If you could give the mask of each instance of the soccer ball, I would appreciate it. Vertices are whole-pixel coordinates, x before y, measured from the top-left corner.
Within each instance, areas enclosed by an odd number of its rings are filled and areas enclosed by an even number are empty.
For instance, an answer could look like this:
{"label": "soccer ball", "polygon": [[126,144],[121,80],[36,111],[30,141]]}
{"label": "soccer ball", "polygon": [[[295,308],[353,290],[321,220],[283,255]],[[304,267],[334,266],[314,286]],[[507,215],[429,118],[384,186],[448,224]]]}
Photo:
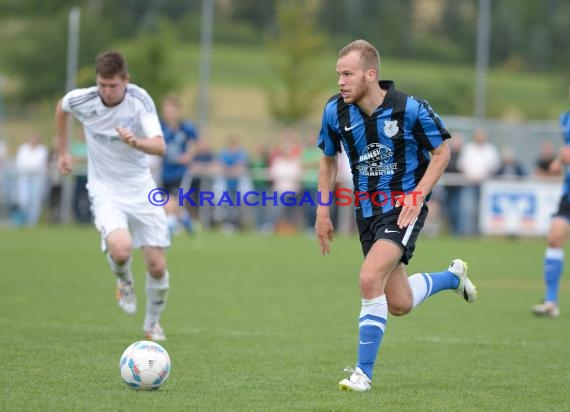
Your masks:
{"label": "soccer ball", "polygon": [[128,386],[134,389],[148,390],[157,389],[166,382],[170,374],[171,364],[170,358],[166,350],[160,344],[150,341],[137,341],[129,346],[123,353],[120,359],[119,366],[121,378]]}

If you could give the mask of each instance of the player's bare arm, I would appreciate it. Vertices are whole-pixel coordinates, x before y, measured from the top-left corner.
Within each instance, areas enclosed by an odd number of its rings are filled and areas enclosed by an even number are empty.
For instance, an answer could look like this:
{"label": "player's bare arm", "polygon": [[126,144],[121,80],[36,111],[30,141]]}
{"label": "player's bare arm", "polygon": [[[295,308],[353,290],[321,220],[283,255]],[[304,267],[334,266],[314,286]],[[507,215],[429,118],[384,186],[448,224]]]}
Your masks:
{"label": "player's bare arm", "polygon": [[413,192],[404,197],[402,203],[402,210],[397,221],[399,228],[404,228],[411,224],[416,219],[420,212],[425,198],[433,189],[436,184],[443,174],[451,156],[450,149],[448,143],[444,141],[440,146],[430,152],[432,157],[424,175]]}
{"label": "player's bare arm", "polygon": [[330,243],[333,239],[333,227],[330,215],[329,206],[325,206],[330,203],[330,198],[334,189],[338,168],[337,156],[332,157],[326,156],[322,156],[319,166],[318,185],[318,192],[320,193],[322,206],[319,204],[317,208],[315,229],[320,248],[321,255],[330,254]]}
{"label": "player's bare arm", "polygon": [[62,109],[62,101],[60,100],[56,107],[55,119],[56,123],[56,128],[58,151],[58,155],[57,166],[59,171],[63,174],[68,174],[72,172],[72,162],[70,153],[68,152],[67,131],[67,124],[69,120],[69,114]]}
{"label": "player's bare arm", "polygon": [[116,130],[124,143],[135,149],[139,150],[145,153],[153,155],[164,155],[166,147],[163,137],[159,135],[151,137],[146,139],[138,138],[129,130],[124,128],[118,127]]}

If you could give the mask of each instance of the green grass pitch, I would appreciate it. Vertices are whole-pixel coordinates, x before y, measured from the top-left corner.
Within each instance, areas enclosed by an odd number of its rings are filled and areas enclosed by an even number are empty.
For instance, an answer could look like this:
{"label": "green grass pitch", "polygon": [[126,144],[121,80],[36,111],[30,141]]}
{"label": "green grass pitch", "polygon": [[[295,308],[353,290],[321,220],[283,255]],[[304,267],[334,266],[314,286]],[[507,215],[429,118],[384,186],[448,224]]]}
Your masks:
{"label": "green grass pitch", "polygon": [[89,227],[44,227],[36,230],[0,231],[0,324],[2,348],[0,355],[0,410],[5,411],[128,411],[360,411],[383,410],[412,411],[546,411],[570,409],[570,286],[567,274],[561,285],[561,318],[537,319],[528,311],[543,295],[542,276],[543,239],[481,239],[421,238],[408,272],[444,270],[454,257],[469,261],[471,277],[479,289],[479,300],[471,306],[450,291],[434,296],[405,318],[390,317],[376,367],[372,392],[363,394],[338,392],[336,383],[345,376],[342,369],[355,361],[360,300],[357,284],[360,251],[357,238],[336,238],[331,256],[320,257],[315,240],[304,237],[264,237],[251,234],[231,236],[207,233],[198,238],[177,236],[167,256],[172,277],[169,302],[162,322],[169,339],[164,344],[172,359],[172,374],[164,387],[154,392],[135,392],[121,382],[118,369],[119,356],[130,343],[140,339],[144,305],[144,281],[141,254],[136,252],[134,265],[140,309],[133,318],[123,314],[114,302],[114,280],[99,249],[99,235]]}

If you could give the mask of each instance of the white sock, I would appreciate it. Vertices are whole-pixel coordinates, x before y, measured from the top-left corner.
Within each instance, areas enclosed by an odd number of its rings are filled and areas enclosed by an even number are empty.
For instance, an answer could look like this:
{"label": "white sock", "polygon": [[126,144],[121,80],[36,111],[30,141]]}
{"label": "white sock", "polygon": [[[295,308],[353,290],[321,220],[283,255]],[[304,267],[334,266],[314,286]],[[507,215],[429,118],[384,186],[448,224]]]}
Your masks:
{"label": "white sock", "polygon": [[413,297],[413,303],[412,308],[416,307],[426,299],[429,295],[431,287],[430,279],[421,273],[417,273],[407,278],[412,291]]}
{"label": "white sock", "polygon": [[106,256],[111,268],[111,270],[117,277],[121,281],[127,283],[133,283],[133,278],[131,268],[132,256],[122,265],[117,264],[112,258],[109,252],[107,251]]}
{"label": "white sock", "polygon": [[169,274],[168,270],[165,270],[165,274],[161,279],[157,279],[151,276],[147,273],[146,290],[146,295],[147,299],[145,319],[144,323],[145,329],[150,327],[154,323],[159,322],[160,317],[164,309],[169,288]]}
{"label": "white sock", "polygon": [[178,224],[178,216],[175,214],[167,214],[167,223],[170,230],[174,230],[177,228]]}

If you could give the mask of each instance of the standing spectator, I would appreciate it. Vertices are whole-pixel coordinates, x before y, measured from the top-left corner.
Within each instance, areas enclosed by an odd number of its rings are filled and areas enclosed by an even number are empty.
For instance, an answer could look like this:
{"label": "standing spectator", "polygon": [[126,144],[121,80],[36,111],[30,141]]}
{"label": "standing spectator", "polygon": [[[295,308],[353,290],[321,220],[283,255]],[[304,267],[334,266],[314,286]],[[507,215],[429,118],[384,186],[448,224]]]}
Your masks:
{"label": "standing spectator", "polygon": [[509,147],[504,147],[501,152],[501,162],[498,170],[495,175],[504,178],[520,178],[525,176],[526,172],[521,162],[517,159],[516,154],[513,148]]}
{"label": "standing spectator", "polygon": [[[269,151],[267,147],[264,143],[260,143],[257,147],[255,152],[249,162],[249,169],[252,182],[253,190],[261,195],[263,193],[268,191],[271,186],[271,181],[269,175]],[[258,205],[253,206],[254,220],[254,224],[257,231],[263,233],[270,233],[273,229],[270,219],[270,212],[271,208],[263,204],[260,200]]]}
{"label": "standing spectator", "polygon": [[276,155],[271,163],[269,172],[273,185],[273,191],[277,194],[278,200],[277,205],[267,205],[272,208],[272,224],[275,231],[288,232],[295,230],[296,222],[296,212],[299,208],[296,206],[301,185],[301,180],[303,172],[299,153],[296,147],[288,142],[284,142],[280,154]]}
{"label": "standing spectator", "polygon": [[466,186],[462,195],[461,206],[466,226],[466,234],[476,234],[478,231],[478,215],[481,185],[486,180],[495,174],[500,165],[500,156],[497,147],[492,143],[488,141],[487,131],[481,128],[476,130],[473,137],[473,141],[467,143],[460,153],[458,160],[458,167],[470,185]]}
{"label": "standing spectator", "polygon": [[49,187],[48,193],[49,207],[49,219],[51,223],[61,223],[61,211],[62,189],[62,177],[57,167],[57,148],[55,147],[50,150],[48,156],[48,165]]}
{"label": "standing spectator", "polygon": [[556,158],[556,151],[554,145],[551,141],[547,140],[542,143],[540,149],[539,155],[535,163],[535,176],[558,176],[559,174],[554,171],[550,170],[550,166]]}
{"label": "standing spectator", "polygon": [[162,184],[165,190],[169,192],[170,197],[165,207],[170,234],[175,233],[180,222],[188,232],[192,232],[192,224],[189,212],[185,207],[178,205],[178,196],[180,187],[185,193],[189,188],[190,184],[189,180],[186,187],[182,187],[187,183],[182,180],[187,175],[191,154],[191,142],[198,140],[198,134],[193,124],[182,118],[181,104],[177,96],[169,95],[163,99],[161,117],[160,122],[166,145],[166,151],[162,163]]}
{"label": "standing spectator", "polygon": [[223,216],[223,230],[227,232],[232,232],[241,227],[241,216],[239,208],[236,204],[237,202],[237,192],[247,175],[248,153],[241,145],[238,136],[234,135],[230,135],[227,139],[226,147],[219,152],[218,157],[222,170],[222,174],[224,181],[224,186],[226,194],[231,200],[231,205],[227,202],[223,202],[224,207]]}
{"label": "standing spectator", "polygon": [[307,141],[302,150],[300,159],[303,171],[302,178],[302,193],[307,193],[314,202],[314,205],[309,202],[305,202],[302,206],[303,212],[305,231],[312,236],[314,233],[314,229],[316,217],[316,212],[318,181],[318,166],[322,152],[316,145],[318,134],[312,134]]}
{"label": "standing spectator", "polygon": [[190,163],[190,174],[191,176],[190,187],[193,191],[190,197],[196,205],[188,205],[187,207],[193,222],[193,230],[199,230],[201,222],[206,224],[208,228],[211,223],[209,214],[203,215],[204,210],[210,212],[208,206],[200,204],[200,191],[207,190],[211,190],[213,184],[215,169],[215,155],[210,147],[207,139],[203,137],[196,141]]}
{"label": "standing spectator", "polygon": [[18,185],[17,189],[18,197],[18,206],[23,215],[23,223],[30,227],[36,226],[40,218],[45,187],[48,162],[48,151],[47,147],[40,143],[40,139],[37,135],[33,135],[26,143],[21,144],[17,151],[15,161],[18,178]]}
{"label": "standing spectator", "polygon": [[463,191],[463,183],[459,181],[459,176],[461,172],[458,166],[458,160],[462,150],[464,139],[463,134],[459,133],[452,133],[452,137],[449,141],[451,154],[450,160],[445,170],[445,174],[450,174],[451,177],[444,187],[444,195],[447,218],[449,223],[451,235],[464,235],[466,231],[465,229],[464,220],[461,208],[461,199]]}

